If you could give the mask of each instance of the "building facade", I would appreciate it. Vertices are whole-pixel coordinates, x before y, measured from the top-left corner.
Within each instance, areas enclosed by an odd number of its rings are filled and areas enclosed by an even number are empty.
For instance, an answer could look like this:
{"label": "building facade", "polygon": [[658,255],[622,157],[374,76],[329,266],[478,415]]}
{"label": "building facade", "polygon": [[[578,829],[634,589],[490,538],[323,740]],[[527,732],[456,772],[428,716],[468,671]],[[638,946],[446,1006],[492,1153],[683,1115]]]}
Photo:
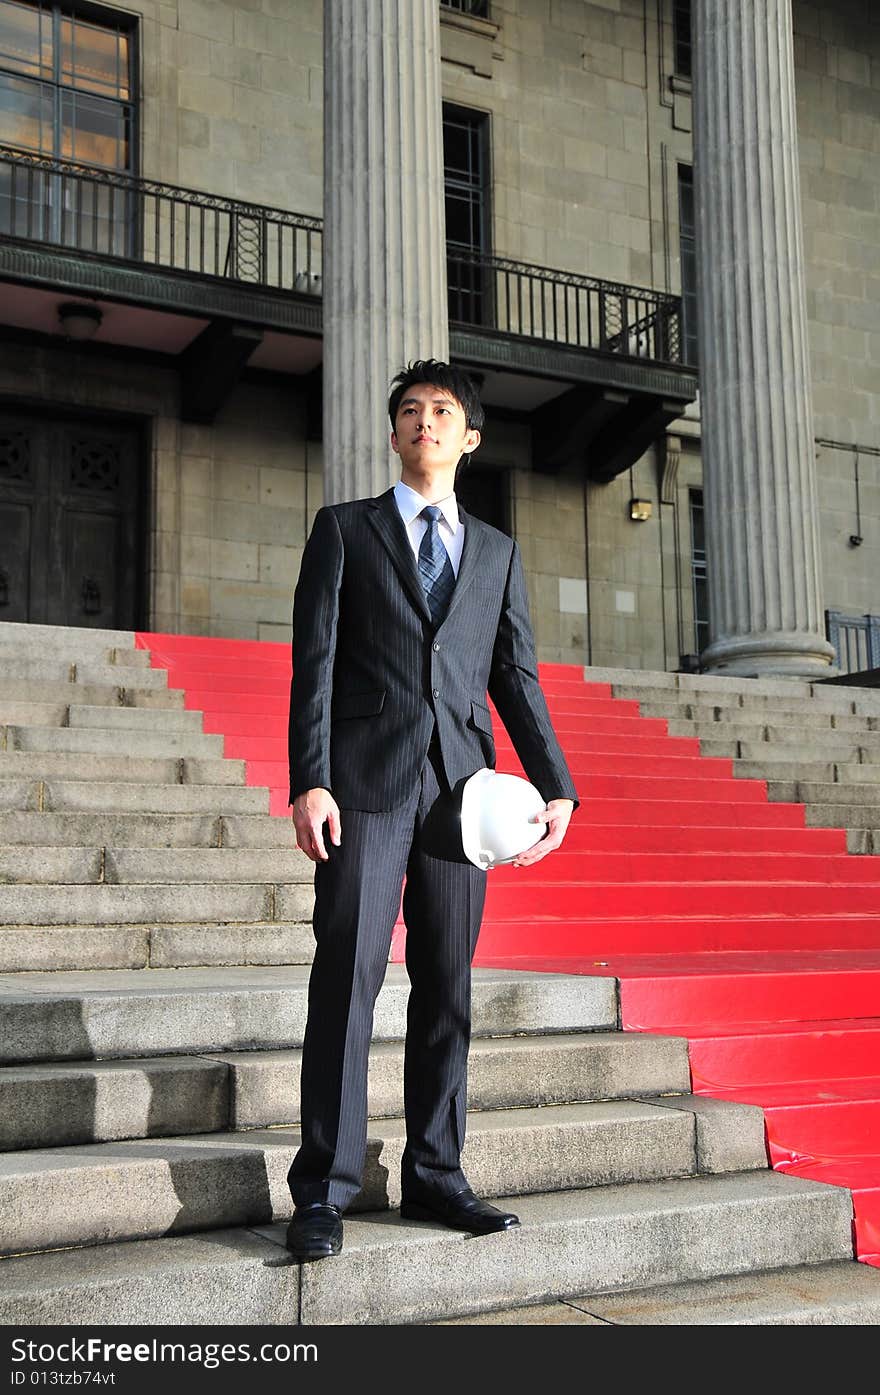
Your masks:
{"label": "building facade", "polygon": [[[880,14],[869,0],[741,0],[745,18],[776,12],[778,55],[760,26],[734,34],[764,62],[712,68],[734,40],[713,30],[713,0],[470,0],[436,5],[420,0],[321,0],[140,0],[110,8],[76,0],[0,0],[0,618],[284,640],[303,544],[323,498],[375,491],[394,476],[375,412],[345,487],[333,473],[344,434],[399,365],[394,352],[453,357],[479,376],[488,413],[483,443],[460,486],[467,506],[515,535],[523,552],[541,660],[663,670],[691,667],[720,635],[808,633],[792,661],[826,667],[825,614],[880,615]],[[723,262],[726,229],[743,246],[738,208],[767,258],[763,284]],[[743,129],[724,133],[712,105],[722,73]],[[707,357],[738,382],[730,403],[706,370]],[[789,359],[802,311],[808,368]],[[767,419],[767,467],[750,468],[765,447],[748,425]],[[725,583],[740,557],[745,568],[742,594]],[[416,228],[412,190],[428,190]],[[324,151],[325,107],[336,145]]]}

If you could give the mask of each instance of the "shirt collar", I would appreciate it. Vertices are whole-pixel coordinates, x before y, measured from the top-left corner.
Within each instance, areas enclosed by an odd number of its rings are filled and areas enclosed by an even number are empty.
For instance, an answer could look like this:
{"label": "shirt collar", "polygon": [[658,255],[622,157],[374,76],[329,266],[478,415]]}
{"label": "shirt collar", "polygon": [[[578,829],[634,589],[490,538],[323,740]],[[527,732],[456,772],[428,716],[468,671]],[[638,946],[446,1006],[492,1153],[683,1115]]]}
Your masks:
{"label": "shirt collar", "polygon": [[[403,521],[407,527],[421,512],[428,502],[424,497],[401,480],[394,485],[394,496]],[[442,500],[435,501],[442,513],[444,519],[453,535],[457,532],[460,522],[456,497],[454,492]]]}

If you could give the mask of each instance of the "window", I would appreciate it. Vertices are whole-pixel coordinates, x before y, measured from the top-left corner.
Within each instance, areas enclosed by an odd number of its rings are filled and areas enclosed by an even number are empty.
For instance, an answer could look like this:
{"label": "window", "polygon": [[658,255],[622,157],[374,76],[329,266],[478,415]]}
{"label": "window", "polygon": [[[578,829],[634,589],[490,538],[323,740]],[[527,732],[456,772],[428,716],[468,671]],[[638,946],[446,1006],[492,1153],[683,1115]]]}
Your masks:
{"label": "window", "polygon": [[674,54],[674,72],[678,77],[692,78],[691,0],[673,0],[673,32]]}
{"label": "window", "polygon": [[692,166],[678,165],[678,178],[682,315],[682,361],[689,366],[698,366],[696,233],[693,179]]}
{"label": "window", "polygon": [[[68,160],[87,168],[108,171],[131,171],[134,151],[133,30],[129,22],[89,5],[53,3],[49,0],[0,0],[0,143],[31,154]],[[122,250],[106,244],[118,241],[121,207],[119,193],[104,187],[48,172],[19,169],[16,181],[8,164],[0,177],[0,231],[101,250]]]}
{"label": "window", "polygon": [[485,19],[489,19],[489,0],[441,0],[441,5],[468,15]]}
{"label": "window", "polygon": [[690,490],[690,507],[692,550],[692,575],[696,653],[701,653],[709,644],[709,616],[703,497],[702,490]]}
{"label": "window", "polygon": [[449,300],[449,316],[452,321],[477,325],[491,322],[486,268],[479,260],[490,252],[489,209],[488,145],[489,123],[487,116],[444,103],[443,115],[444,176]]}

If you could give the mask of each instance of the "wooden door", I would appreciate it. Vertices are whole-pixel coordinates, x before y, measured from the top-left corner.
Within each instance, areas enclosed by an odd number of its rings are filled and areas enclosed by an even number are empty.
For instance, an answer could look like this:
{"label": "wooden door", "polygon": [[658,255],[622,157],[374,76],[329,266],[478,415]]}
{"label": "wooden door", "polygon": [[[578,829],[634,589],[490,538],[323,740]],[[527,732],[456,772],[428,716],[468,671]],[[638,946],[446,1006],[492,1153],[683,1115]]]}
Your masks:
{"label": "wooden door", "polygon": [[134,628],[140,623],[142,434],[139,426],[107,419],[62,417],[4,411],[0,413],[0,620],[105,628]]}

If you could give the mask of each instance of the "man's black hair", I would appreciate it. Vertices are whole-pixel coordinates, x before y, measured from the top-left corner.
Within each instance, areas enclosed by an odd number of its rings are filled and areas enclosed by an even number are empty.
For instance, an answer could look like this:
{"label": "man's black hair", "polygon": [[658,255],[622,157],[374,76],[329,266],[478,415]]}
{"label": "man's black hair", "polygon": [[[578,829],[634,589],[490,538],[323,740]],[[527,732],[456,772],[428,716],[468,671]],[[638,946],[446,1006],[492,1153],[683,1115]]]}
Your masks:
{"label": "man's black hair", "polygon": [[396,375],[392,382],[388,407],[392,428],[396,431],[396,417],[401,400],[409,389],[418,384],[427,384],[441,388],[455,398],[464,411],[468,430],[482,431],[485,415],[476,383],[463,369],[435,359],[413,361]]}

